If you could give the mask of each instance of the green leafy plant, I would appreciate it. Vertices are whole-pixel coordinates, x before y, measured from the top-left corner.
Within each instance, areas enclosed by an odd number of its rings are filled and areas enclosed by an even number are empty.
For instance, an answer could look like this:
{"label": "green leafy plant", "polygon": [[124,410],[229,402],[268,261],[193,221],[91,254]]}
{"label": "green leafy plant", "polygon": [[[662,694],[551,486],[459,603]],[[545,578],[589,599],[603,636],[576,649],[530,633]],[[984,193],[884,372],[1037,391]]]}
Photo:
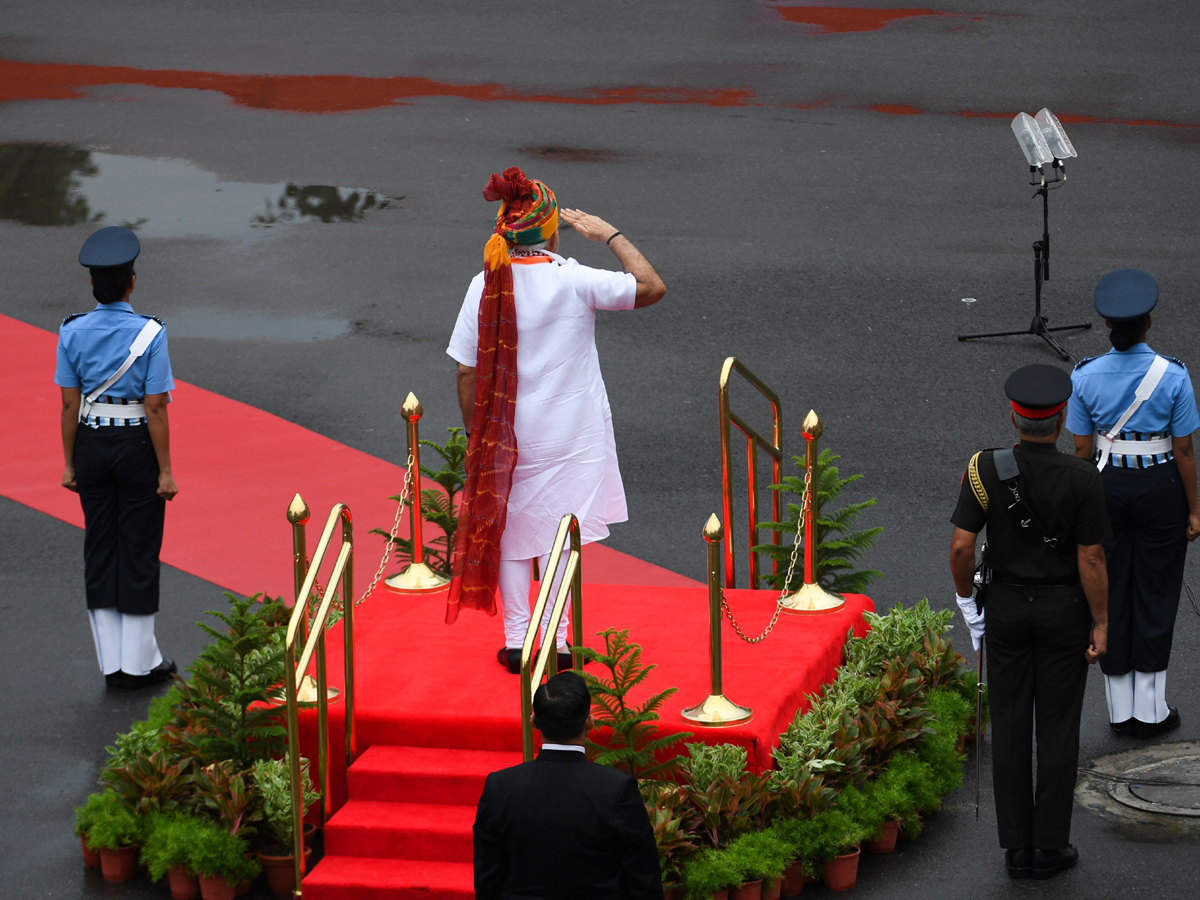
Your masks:
{"label": "green leafy plant", "polygon": [[229,884],[236,884],[255,877],[262,869],[257,860],[249,857],[250,846],[244,838],[232,834],[219,824],[204,820],[197,820],[201,825],[193,835],[191,849],[188,855],[188,864],[198,875],[206,877],[223,877]]}
{"label": "green leafy plant", "polygon": [[182,743],[201,765],[232,759],[242,769],[258,758],[270,758],[285,751],[286,733],[279,707],[284,677],[284,629],[276,624],[279,601],[261,600],[261,594],[244,600],[227,591],[228,612],[212,611],[208,612],[226,627],[219,629],[204,623],[197,623],[212,639],[189,669],[191,679],[180,684],[179,714],[184,722]]}
{"label": "green leafy plant", "polygon": [[741,884],[742,876],[733,858],[726,852],[706,850],[690,858],[683,871],[683,882],[688,900],[709,900],[714,893]]}
{"label": "green leafy plant", "polygon": [[153,814],[147,818],[146,833],[140,856],[141,863],[146,866],[153,881],[160,881],[169,869],[180,867],[190,868],[190,856],[197,837],[208,825],[205,821],[183,811],[174,811]]}
{"label": "green leafy plant", "polygon": [[140,753],[121,766],[108,766],[101,774],[100,781],[119,795],[126,804],[141,815],[178,808],[189,795],[193,778],[189,772],[190,762],[184,759],[171,757],[165,748],[160,748],[148,755]]}
{"label": "green leafy plant", "polygon": [[647,809],[654,832],[663,883],[671,887],[682,883],[682,868],[684,861],[700,847],[695,836],[699,826],[699,818],[689,800],[686,789],[675,783],[645,781],[640,785],[646,798]]}
{"label": "green leafy plant", "polygon": [[732,744],[723,744],[709,745],[697,742],[690,742],[685,745],[689,756],[681,758],[681,767],[686,778],[692,786],[706,787],[722,775],[737,779],[743,776],[747,769],[747,748]]}
{"label": "green leafy plant", "polygon": [[[882,531],[882,526],[854,531],[854,525],[864,510],[876,504],[875,498],[851,504],[840,509],[833,509],[832,505],[844,487],[861,479],[861,473],[841,479],[838,467],[833,464],[839,457],[826,448],[818,456],[814,482],[819,506],[817,520],[818,561],[817,582],[831,590],[843,593],[862,593],[873,580],[882,577],[882,573],[872,569],[856,569],[856,563],[872,546]],[[785,585],[794,537],[799,533],[804,541],[801,500],[804,492],[804,472],[806,465],[804,457],[797,456],[792,459],[802,474],[787,477],[770,489],[794,496],[798,502],[786,501],[787,520],[782,522],[763,522],[758,526],[781,533],[782,544],[769,543],[753,546],[752,552],[767,554],[780,570],[762,575],[759,579],[776,590],[794,590],[806,581],[802,553],[797,559],[791,583]]]}
{"label": "green leafy plant", "polygon": [[[441,458],[441,469],[435,470],[423,464],[419,468],[423,477],[436,483],[441,489],[422,488],[420,503],[422,520],[440,528],[441,534],[432,538],[423,535],[423,549],[425,562],[436,572],[448,578],[451,574],[451,563],[458,520],[458,508],[456,500],[464,485],[467,441],[464,429],[451,426],[448,430],[450,436],[444,445],[422,438],[418,443],[433,450]],[[389,531],[377,528],[369,533],[380,535],[392,542],[392,549],[400,561],[412,560],[413,547],[411,539],[396,537],[393,542]],[[399,502],[402,495],[396,495],[389,499]]]}
{"label": "green leafy plant", "polygon": [[242,772],[235,770],[233,761],[222,761],[197,769],[194,776],[194,801],[197,807],[212,816],[231,834],[238,837],[256,834],[256,824],[262,820],[263,796],[253,789]]}
{"label": "green leafy plant", "polygon": [[765,826],[767,813],[771,806],[770,773],[756,775],[745,773],[740,777],[718,774],[708,785],[688,784],[688,798],[699,817],[698,833],[703,842],[714,848],[726,847],[736,837]]}
{"label": "green leafy plant", "polygon": [[88,846],[95,850],[111,850],[139,844],[143,836],[144,820],[133,812],[115,793],[106,790],[93,805],[89,814],[92,821],[86,832]]}
{"label": "green leafy plant", "polygon": [[769,829],[748,833],[736,839],[729,844],[728,850],[743,883],[761,880],[767,880],[781,877],[792,859],[790,848],[777,834],[773,829]]}
{"label": "green leafy plant", "polygon": [[76,836],[83,837],[87,835],[94,823],[107,814],[111,807],[112,799],[112,790],[107,790],[102,793],[98,792],[88,795],[84,804],[76,808],[74,829]]}
{"label": "green leafy plant", "polygon": [[665,702],[678,689],[673,687],[655,694],[638,706],[630,702],[630,693],[645,681],[656,666],[641,664],[641,646],[629,641],[629,630],[610,629],[598,634],[605,639],[605,654],[588,647],[580,648],[585,660],[600,663],[609,673],[608,679],[584,672],[591,693],[596,727],[611,729],[610,741],[605,747],[589,740],[588,745],[594,760],[601,764],[623,769],[636,778],[666,778],[678,769],[678,758],[673,755],[665,759],[659,759],[678,743],[692,737],[691,733],[679,733],[655,737],[659,711]]}
{"label": "green leafy plant", "polygon": [[[256,790],[261,796],[264,829],[270,839],[284,851],[283,855],[290,855],[294,847],[293,808],[288,756],[283,758],[257,761],[252,768],[253,782]],[[302,756],[300,761],[302,804],[305,811],[321,796],[314,788],[310,776],[310,761]]]}

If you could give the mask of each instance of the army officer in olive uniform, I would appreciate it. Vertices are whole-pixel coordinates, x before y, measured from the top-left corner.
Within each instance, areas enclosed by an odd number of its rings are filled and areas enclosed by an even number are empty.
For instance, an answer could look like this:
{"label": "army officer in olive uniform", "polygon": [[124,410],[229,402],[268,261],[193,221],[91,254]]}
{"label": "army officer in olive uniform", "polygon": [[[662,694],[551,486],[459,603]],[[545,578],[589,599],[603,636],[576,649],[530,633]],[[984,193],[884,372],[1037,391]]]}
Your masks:
{"label": "army officer in olive uniform", "polygon": [[[1056,450],[1072,385],[1066,373],[1050,365],[1031,365],[1014,372],[1005,385],[1020,443],[1011,450],[983,451],[971,459],[954,514],[951,565],[958,600],[976,643],[985,636],[994,755],[993,782],[1000,845],[1005,848],[1008,873],[1013,878],[1047,878],[1075,864],[1079,856],[1069,842],[1073,798],[1078,760],[1080,722],[1088,665],[1104,655],[1107,641],[1107,580],[1103,544],[1111,535],[1100,476],[1089,462]],[[993,573],[986,591],[986,611],[977,609],[972,593],[977,537],[987,527],[986,561]],[[1037,759],[1035,787],[1032,760],[1035,744]]]}
{"label": "army officer in olive uniform", "polygon": [[59,332],[55,378],[62,392],[63,486],[79,494],[85,521],[84,557],[87,604],[100,667],[110,687],[137,687],[164,681],[177,670],[174,662],[160,654],[153,622],[159,607],[160,553],[166,504],[178,491],[172,472],[167,408],[174,385],[162,321],[136,313],[128,301],[136,283],[133,264],[141,249],[134,232],[114,225],[95,232],[82,247],[78,262],[89,269],[96,309],[66,318]]}

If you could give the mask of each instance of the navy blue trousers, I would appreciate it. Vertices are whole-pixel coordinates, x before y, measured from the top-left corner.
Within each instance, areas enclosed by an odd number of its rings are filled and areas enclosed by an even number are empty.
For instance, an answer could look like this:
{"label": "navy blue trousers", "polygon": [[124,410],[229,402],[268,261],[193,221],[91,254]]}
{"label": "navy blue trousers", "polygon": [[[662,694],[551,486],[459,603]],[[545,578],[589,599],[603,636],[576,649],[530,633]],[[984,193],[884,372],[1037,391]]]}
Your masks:
{"label": "navy blue trousers", "polygon": [[76,476],[85,522],[84,556],[87,605],[89,609],[114,608],[122,614],[145,615],[159,612],[160,555],[165,517],[165,501],[157,495],[159,468],[147,426],[108,426],[95,429],[80,424],[75,445]]}

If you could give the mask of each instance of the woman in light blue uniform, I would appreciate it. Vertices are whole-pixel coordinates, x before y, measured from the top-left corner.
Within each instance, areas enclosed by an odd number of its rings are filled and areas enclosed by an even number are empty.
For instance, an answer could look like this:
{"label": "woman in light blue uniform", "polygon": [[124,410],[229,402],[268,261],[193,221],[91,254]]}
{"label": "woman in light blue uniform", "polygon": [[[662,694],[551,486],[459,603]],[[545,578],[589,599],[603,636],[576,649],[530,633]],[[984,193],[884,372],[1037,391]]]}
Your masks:
{"label": "woman in light blue uniform", "polygon": [[135,282],[133,263],[141,250],[137,236],[127,229],[113,225],[95,232],[82,247],[78,261],[90,270],[96,309],[64,319],[59,335],[55,379],[62,391],[63,487],[78,493],[85,518],[84,558],[87,603],[100,667],[110,687],[137,687],[165,681],[177,670],[174,662],[160,653],[153,628],[159,605],[160,552],[166,502],[177,494],[171,463],[167,406],[174,385],[162,321],[135,313],[129,301]]}
{"label": "woman in light blue uniform", "polygon": [[1179,711],[1165,702],[1166,677],[1188,543],[1200,534],[1200,518],[1192,434],[1200,425],[1192,383],[1183,362],[1156,354],[1145,342],[1158,296],[1158,285],[1147,272],[1124,268],[1103,276],[1095,291],[1095,307],[1110,328],[1111,352],[1079,362],[1072,375],[1073,389],[1066,426],[1075,436],[1075,455],[1092,459],[1100,466],[1114,539],[1105,545],[1109,577],[1108,652],[1099,662],[1105,675],[1111,728],[1118,734],[1149,738],[1180,726]]}

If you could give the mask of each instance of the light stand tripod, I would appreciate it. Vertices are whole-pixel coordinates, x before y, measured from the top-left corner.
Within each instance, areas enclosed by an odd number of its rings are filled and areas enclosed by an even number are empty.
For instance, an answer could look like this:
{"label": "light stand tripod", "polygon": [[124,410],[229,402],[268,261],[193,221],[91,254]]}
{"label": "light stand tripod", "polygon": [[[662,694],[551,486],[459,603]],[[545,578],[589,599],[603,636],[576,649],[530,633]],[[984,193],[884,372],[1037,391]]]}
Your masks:
{"label": "light stand tripod", "polygon": [[[1042,239],[1033,243],[1034,259],[1035,299],[1034,317],[1027,329],[965,334],[958,335],[958,341],[996,337],[1024,335],[1035,335],[1043,339],[1064,362],[1073,357],[1051,336],[1050,332],[1090,329],[1092,323],[1081,323],[1050,327],[1047,318],[1041,314],[1041,297],[1043,281],[1049,280],[1050,238],[1048,228],[1048,193],[1052,185],[1059,185],[1065,182],[1065,169],[1060,160],[1055,159],[1053,165],[1055,178],[1048,183],[1043,176],[1033,197],[1040,195],[1043,200],[1043,232]],[[1030,166],[1031,172],[1040,172],[1039,166]],[[1040,181],[1031,181],[1030,185],[1037,186]]]}

